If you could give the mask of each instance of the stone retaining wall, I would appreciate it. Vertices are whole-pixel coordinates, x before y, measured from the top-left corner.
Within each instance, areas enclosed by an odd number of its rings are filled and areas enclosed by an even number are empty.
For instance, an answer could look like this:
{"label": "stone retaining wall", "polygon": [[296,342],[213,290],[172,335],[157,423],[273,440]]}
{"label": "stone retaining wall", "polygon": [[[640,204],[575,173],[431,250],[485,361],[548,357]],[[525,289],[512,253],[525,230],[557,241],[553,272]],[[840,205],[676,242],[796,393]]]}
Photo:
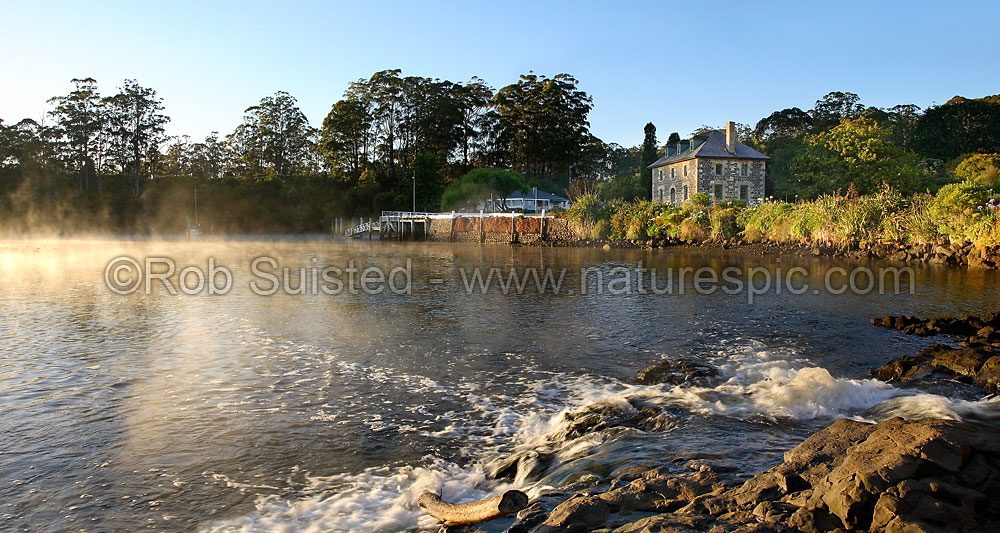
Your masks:
{"label": "stone retaining wall", "polygon": [[432,219],[429,227],[427,239],[433,241],[535,244],[552,236],[558,240],[565,241],[577,238],[584,233],[580,233],[578,228],[571,229],[566,220],[553,218],[544,219],[533,217],[496,217],[458,216],[453,219]]}

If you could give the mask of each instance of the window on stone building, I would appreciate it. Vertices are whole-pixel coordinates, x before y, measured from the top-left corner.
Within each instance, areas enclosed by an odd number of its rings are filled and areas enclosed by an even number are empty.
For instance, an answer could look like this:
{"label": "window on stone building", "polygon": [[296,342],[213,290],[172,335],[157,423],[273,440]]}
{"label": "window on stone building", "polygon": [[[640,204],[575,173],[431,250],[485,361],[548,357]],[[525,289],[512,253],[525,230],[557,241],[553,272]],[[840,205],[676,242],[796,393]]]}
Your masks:
{"label": "window on stone building", "polygon": [[658,190],[658,198],[661,203],[663,200],[663,189],[661,188],[659,189]]}
{"label": "window on stone building", "polygon": [[739,187],[739,200],[745,201],[749,201],[749,184],[741,184]]}
{"label": "window on stone building", "polygon": [[673,168],[670,169],[671,175],[671,179],[674,179],[675,177],[675,169]]}
{"label": "window on stone building", "polygon": [[723,165],[721,164],[716,164],[715,167],[715,175],[717,175],[721,176],[723,172]]}
{"label": "window on stone building", "polygon": [[688,187],[689,186],[685,185],[683,187],[683,200],[686,201],[688,200]]}
{"label": "window on stone building", "polygon": [[688,166],[686,163],[683,167],[683,175],[686,176],[687,176],[688,172]]}
{"label": "window on stone building", "polygon": [[676,192],[675,188],[671,188],[670,191],[670,200],[671,204],[675,204],[676,202]]}
{"label": "window on stone building", "polygon": [[748,165],[744,162],[741,166],[741,176],[745,176],[744,177],[748,175]]}
{"label": "window on stone building", "polygon": [[723,198],[723,184],[713,184],[713,193],[715,201],[721,201]]}

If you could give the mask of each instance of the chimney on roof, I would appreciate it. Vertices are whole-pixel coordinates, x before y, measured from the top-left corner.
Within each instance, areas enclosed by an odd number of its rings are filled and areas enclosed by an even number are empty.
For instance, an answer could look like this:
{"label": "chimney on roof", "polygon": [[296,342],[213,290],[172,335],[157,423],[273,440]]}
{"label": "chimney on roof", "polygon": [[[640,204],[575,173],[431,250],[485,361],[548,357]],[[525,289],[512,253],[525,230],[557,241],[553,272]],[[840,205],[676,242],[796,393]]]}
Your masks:
{"label": "chimney on roof", "polygon": [[729,120],[726,124],[726,144],[727,150],[731,153],[735,153],[736,140],[735,123]]}

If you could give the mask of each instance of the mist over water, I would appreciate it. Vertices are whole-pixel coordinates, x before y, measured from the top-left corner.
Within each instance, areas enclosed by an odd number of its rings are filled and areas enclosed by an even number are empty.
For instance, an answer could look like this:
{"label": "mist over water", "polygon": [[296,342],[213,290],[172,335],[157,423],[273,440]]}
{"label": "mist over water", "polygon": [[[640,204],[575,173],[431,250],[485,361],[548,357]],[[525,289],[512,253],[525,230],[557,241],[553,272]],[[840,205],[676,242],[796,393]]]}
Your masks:
{"label": "mist over water", "polygon": [[[97,239],[88,241],[0,241],[0,436],[0,530],[28,530],[393,531],[437,527],[417,510],[416,498],[422,490],[441,490],[448,500],[471,500],[514,486],[534,496],[572,484],[597,484],[633,467],[666,466],[681,471],[688,459],[700,458],[737,467],[733,479],[780,462],[781,454],[838,416],[875,421],[893,416],[997,419],[1000,403],[965,385],[901,388],[867,379],[868,369],[947,338],[919,339],[869,325],[869,318],[885,314],[962,315],[997,308],[997,273],[917,267],[916,295],[766,294],[751,305],[734,295],[468,294],[462,290],[457,269],[479,267],[613,268],[642,262],[646,267],[804,266],[815,282],[827,267],[849,265],[832,259],[726,255],[712,251],[551,249],[498,246],[328,241],[130,242]],[[411,293],[258,296],[247,287],[252,259],[265,254],[292,268],[357,264],[389,266],[412,261]],[[120,255],[170,257],[180,265],[206,265],[209,258],[234,270],[234,290],[224,295],[113,294],[104,284],[105,265]],[[665,357],[698,360],[720,370],[716,380],[647,386],[635,384],[635,372]],[[591,431],[572,422],[596,411],[611,422]],[[509,519],[489,526],[496,532],[510,524]],[[513,463],[502,480],[492,475]]]}

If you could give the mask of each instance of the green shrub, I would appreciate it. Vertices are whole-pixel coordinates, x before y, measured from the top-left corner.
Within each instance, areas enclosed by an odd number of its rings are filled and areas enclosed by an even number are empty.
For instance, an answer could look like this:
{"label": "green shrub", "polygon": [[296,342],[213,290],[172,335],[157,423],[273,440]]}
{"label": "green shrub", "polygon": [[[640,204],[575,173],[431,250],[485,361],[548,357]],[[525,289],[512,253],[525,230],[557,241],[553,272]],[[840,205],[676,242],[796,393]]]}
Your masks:
{"label": "green shrub", "polygon": [[596,193],[591,192],[582,195],[575,198],[566,214],[567,218],[581,222],[594,222],[598,217],[602,208],[601,200]]}
{"label": "green shrub", "polygon": [[654,218],[665,209],[665,205],[647,201],[625,202],[617,201],[612,204],[612,213],[610,219],[611,237],[615,239],[636,240],[645,240],[649,238],[649,228]]}
{"label": "green shrub", "polygon": [[734,237],[740,233],[739,227],[737,221],[740,209],[736,207],[721,208],[717,207],[712,209],[709,216],[711,231],[710,236],[714,238],[728,239]]}
{"label": "green shrub", "polygon": [[741,212],[737,219],[738,224],[743,227],[743,236],[747,241],[758,242],[767,240],[777,242],[787,242],[789,238],[789,215],[796,207],[792,204],[780,202],[778,203],[765,203]]}
{"label": "green shrub", "polygon": [[927,206],[929,214],[936,223],[938,233],[947,237],[954,242],[978,239],[976,229],[981,221],[991,215],[983,210],[990,197],[989,187],[982,183],[971,181],[965,181],[958,183],[950,184],[941,188]]}
{"label": "green shrub", "polygon": [[678,238],[680,235],[680,228],[681,224],[689,215],[686,209],[668,206],[652,222],[647,231],[648,235],[653,238]]}
{"label": "green shrub", "polygon": [[706,240],[708,236],[708,230],[703,224],[699,223],[697,219],[693,217],[690,217],[683,220],[680,226],[679,236],[682,240],[690,242],[700,242]]}
{"label": "green shrub", "polygon": [[684,203],[684,207],[696,217],[707,216],[707,214],[712,205],[712,200],[708,194],[699,192],[691,195],[688,200]]}
{"label": "green shrub", "polygon": [[602,219],[594,223],[591,228],[590,237],[593,240],[604,240],[608,238],[610,231],[610,226],[608,221]]}
{"label": "green shrub", "polygon": [[955,177],[962,180],[979,182],[989,187],[1000,188],[1000,154],[973,154],[965,158],[955,169]]}

